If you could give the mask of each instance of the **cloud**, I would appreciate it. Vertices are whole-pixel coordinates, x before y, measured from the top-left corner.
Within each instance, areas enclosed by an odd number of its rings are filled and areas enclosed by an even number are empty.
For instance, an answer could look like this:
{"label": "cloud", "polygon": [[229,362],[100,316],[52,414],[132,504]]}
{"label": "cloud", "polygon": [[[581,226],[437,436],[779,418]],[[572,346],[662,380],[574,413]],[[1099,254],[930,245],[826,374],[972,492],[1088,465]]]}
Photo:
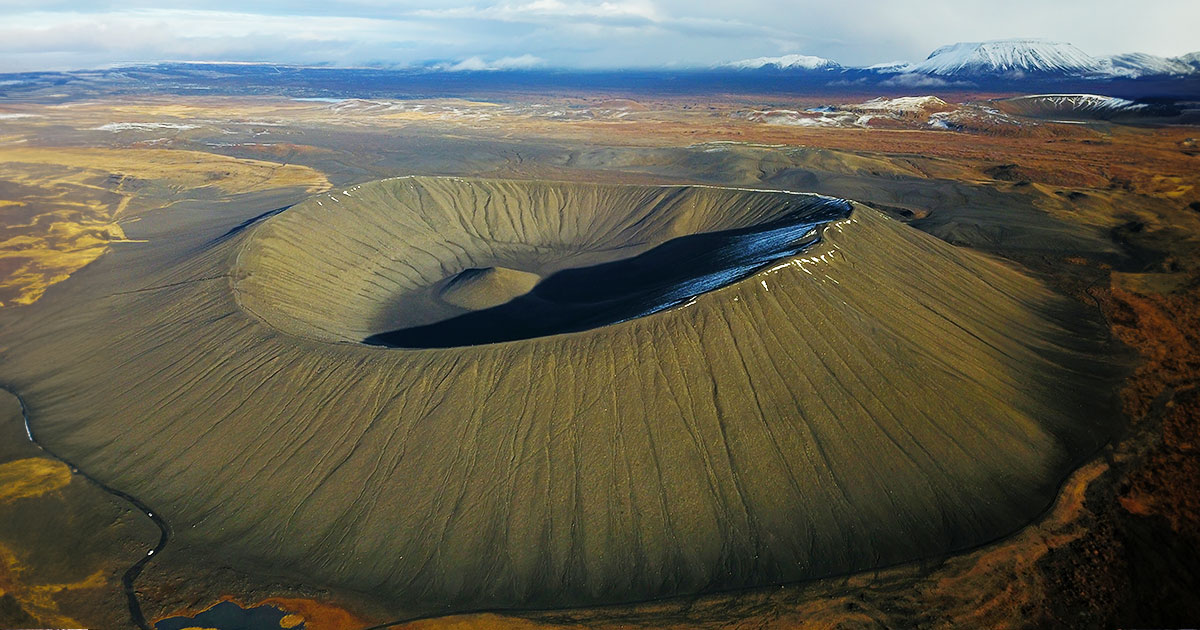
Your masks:
{"label": "cloud", "polygon": [[943,87],[951,85],[949,81],[935,77],[919,74],[905,73],[896,75],[881,82],[880,85],[895,87]]}
{"label": "cloud", "polygon": [[368,59],[391,59],[398,65],[410,64],[419,54],[411,47],[419,41],[424,49],[448,44],[440,39],[448,34],[419,22],[409,23],[354,17],[302,16],[274,16],[269,18],[251,13],[148,9],[99,14],[31,12],[0,21],[0,57],[4,66],[16,69],[40,69],[54,66],[79,68],[118,63],[176,60],[262,61],[282,63],[356,65]]}
{"label": "cloud", "polygon": [[560,0],[534,0],[523,3],[503,3],[490,6],[467,6],[416,10],[411,14],[427,18],[490,20],[513,22],[539,22],[559,20],[565,18],[578,20],[656,22],[662,19],[654,4],[649,2],[633,1],[589,3],[585,2],[564,2]]}
{"label": "cloud", "polygon": [[478,56],[473,56],[453,64],[438,64],[433,67],[437,69],[454,72],[465,71],[488,71],[529,69],[545,64],[544,59],[528,54],[519,56],[501,57],[489,62]]}
{"label": "cloud", "polygon": [[446,59],[488,68],[531,62],[526,57],[538,57],[545,66],[587,68],[710,66],[738,59],[799,54],[830,58],[844,65],[868,65],[887,59],[921,60],[941,44],[1021,36],[1066,40],[1095,55],[1135,51],[1172,56],[1200,47],[1192,26],[1200,21],[1200,4],[1192,0],[1142,0],[1138,11],[1128,11],[1126,0],[1007,0],[1004,11],[996,11],[995,0],[860,0],[850,3],[809,0],[518,0],[175,0],[164,10],[159,0],[0,0],[0,69],[15,70],[86,67],[168,59],[354,65],[369,63],[393,66],[424,65]]}

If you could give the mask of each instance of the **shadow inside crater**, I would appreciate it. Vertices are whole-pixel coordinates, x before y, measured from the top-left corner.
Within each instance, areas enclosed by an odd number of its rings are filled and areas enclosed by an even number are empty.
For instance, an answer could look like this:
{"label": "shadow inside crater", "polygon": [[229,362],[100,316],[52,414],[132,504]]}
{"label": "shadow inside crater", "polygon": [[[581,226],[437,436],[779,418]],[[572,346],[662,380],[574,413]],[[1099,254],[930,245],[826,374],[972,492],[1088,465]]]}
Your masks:
{"label": "shadow inside crater", "polygon": [[437,322],[372,335],[363,340],[365,344],[401,348],[443,348],[487,344],[582,331],[646,316],[681,304],[696,296],[742,280],[778,260],[798,254],[820,240],[822,225],[849,216],[852,208],[848,202],[823,198],[782,218],[767,223],[745,228],[677,237],[631,258],[585,267],[561,270],[536,284],[530,291],[500,305],[467,313]]}

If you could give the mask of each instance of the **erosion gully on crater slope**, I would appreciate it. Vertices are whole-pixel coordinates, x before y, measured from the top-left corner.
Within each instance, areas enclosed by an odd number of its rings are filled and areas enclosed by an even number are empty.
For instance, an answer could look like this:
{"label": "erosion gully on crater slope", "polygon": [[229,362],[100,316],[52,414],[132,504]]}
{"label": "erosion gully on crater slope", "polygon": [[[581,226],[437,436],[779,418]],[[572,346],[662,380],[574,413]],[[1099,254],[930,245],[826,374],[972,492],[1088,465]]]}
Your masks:
{"label": "erosion gully on crater slope", "polygon": [[[7,349],[0,373],[35,408],[38,439],[105,484],[141,499],[172,525],[171,547],[240,572],[369,595],[403,614],[615,603],[812,578],[947,553],[1008,534],[1040,512],[1072,465],[1106,438],[1112,373],[1090,312],[1004,263],[947,244],[854,203],[851,215],[816,226],[820,241],[695,298],[694,304],[581,331],[470,346],[404,350],[363,345],[371,334],[437,321],[395,316],[397,303],[435,304],[446,280],[470,269],[507,268],[544,278],[685,245],[693,235],[731,234],[757,244],[778,228],[793,239],[790,218],[832,200],[781,191],[402,177],[319,195],[219,239],[246,216],[198,235],[165,215],[156,240],[115,250],[0,328]],[[520,287],[532,277],[502,273]]]}

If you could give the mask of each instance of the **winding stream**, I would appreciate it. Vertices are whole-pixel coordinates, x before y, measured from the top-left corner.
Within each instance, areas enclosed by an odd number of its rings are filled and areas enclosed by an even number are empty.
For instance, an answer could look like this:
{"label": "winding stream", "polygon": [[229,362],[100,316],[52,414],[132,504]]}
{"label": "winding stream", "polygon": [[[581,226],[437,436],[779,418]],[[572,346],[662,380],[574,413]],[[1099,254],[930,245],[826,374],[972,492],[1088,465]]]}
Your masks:
{"label": "winding stream", "polygon": [[104,491],[129,503],[149,518],[159,528],[160,536],[157,545],[122,574],[122,583],[130,615],[135,624],[143,630],[153,630],[145,617],[138,600],[134,583],[145,567],[168,543],[170,536],[170,528],[166,521],[142,501],[133,496],[109,486],[82,471],[72,462],[56,454],[37,441],[31,423],[29,410],[24,400],[18,393],[7,387],[0,386],[0,390],[7,391],[17,399],[21,408],[26,433],[31,443],[51,457],[65,463],[74,474],[80,475]]}

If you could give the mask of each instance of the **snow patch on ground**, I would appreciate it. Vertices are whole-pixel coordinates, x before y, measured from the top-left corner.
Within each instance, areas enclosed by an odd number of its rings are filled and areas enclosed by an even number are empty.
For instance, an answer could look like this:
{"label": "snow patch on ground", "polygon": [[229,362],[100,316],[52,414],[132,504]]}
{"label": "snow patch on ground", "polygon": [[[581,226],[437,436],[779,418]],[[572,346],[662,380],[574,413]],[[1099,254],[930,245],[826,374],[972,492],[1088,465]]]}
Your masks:
{"label": "snow patch on ground", "polygon": [[978,104],[950,104],[934,95],[892,97],[880,97],[862,103],[831,106],[825,105],[800,111],[785,109],[755,110],[736,112],[733,117],[764,124],[803,127],[867,128],[876,129],[924,129],[992,133],[1006,133],[1005,129],[1027,124],[1036,125],[1033,121],[1023,121],[994,108]]}
{"label": "snow patch on ground", "polygon": [[751,121],[771,125],[814,127],[847,127],[854,126],[859,116],[852,112],[821,108],[814,110],[799,111],[779,109],[767,110],[756,110],[734,115]]}
{"label": "snow patch on ground", "polygon": [[96,130],[113,132],[130,131],[155,131],[168,129],[171,130],[186,130],[199,128],[198,125],[178,123],[144,122],[114,122],[91,128],[89,130]]}
{"label": "snow patch on ground", "polygon": [[935,96],[911,96],[888,99],[881,97],[853,106],[859,110],[900,112],[921,112],[928,109],[949,107],[948,103]]}

